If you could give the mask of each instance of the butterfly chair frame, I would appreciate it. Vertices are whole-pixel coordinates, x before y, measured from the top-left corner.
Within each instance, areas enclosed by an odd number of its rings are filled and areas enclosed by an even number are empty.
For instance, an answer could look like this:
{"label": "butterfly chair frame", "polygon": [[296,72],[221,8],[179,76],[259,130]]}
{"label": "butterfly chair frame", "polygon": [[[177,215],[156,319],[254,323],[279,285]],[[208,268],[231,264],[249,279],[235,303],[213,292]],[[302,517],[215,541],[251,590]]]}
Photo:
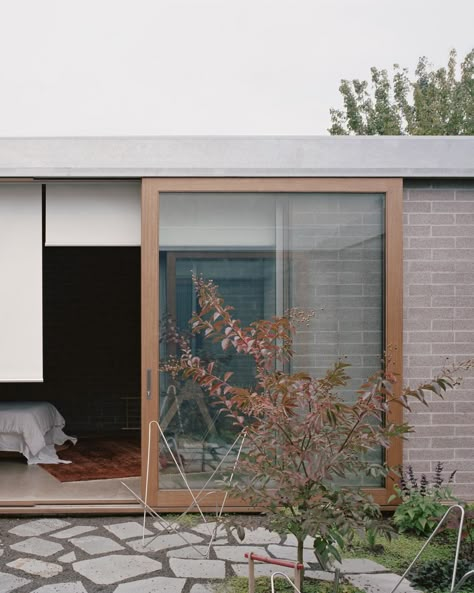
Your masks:
{"label": "butterfly chair frame", "polygon": [[458,509],[460,512],[460,519],[458,529],[456,549],[453,567],[452,579],[450,589],[450,593],[455,593],[460,587],[460,586],[474,571],[471,571],[462,577],[460,583],[455,587],[458,562],[465,514],[464,508],[460,505],[452,505],[447,510],[430,536],[408,567],[390,593],[394,593],[405,578],[415,563],[440,529],[446,519],[454,510]]}
{"label": "butterfly chair frame", "polygon": [[143,517],[143,528],[142,539],[144,547],[148,546],[160,535],[159,533],[148,542],[144,542],[147,514],[158,520],[166,532],[172,531],[178,535],[203,558],[208,558],[213,543],[216,538],[219,525],[228,497],[228,491],[225,491],[220,508],[216,504],[216,520],[214,528],[209,530],[209,535],[211,539],[206,552],[204,554],[190,542],[185,535],[158,513],[148,504],[149,480],[151,460],[151,438],[153,427],[157,429],[161,438],[165,444],[169,454],[191,497],[192,501],[185,511],[178,517],[177,522],[194,508],[196,508],[204,523],[208,523],[200,505],[207,496],[217,492],[205,490],[214,478],[229,455],[238,446],[237,454],[229,480],[229,485],[232,483],[245,440],[246,434],[246,428],[241,431],[202,487],[197,494],[193,492],[178,454],[177,458],[169,441],[158,421],[154,420],[148,424],[148,440],[147,461],[145,481],[145,492],[144,500],[123,482],[122,483],[142,505],[144,510]]}

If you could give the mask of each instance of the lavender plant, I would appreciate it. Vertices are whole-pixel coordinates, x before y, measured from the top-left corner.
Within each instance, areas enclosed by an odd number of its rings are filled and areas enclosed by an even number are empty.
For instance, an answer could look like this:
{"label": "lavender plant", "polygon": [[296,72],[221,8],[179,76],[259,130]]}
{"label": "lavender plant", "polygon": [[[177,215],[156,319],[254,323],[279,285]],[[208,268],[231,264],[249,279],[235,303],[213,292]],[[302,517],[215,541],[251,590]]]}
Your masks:
{"label": "lavender plant", "polygon": [[438,520],[446,510],[445,503],[449,501],[455,502],[451,488],[457,470],[451,472],[446,481],[443,472],[443,464],[438,460],[431,481],[423,472],[418,480],[412,466],[408,465],[406,469],[401,468],[399,484],[395,488],[402,502],[397,508],[393,517],[393,521],[399,532],[409,531],[421,536],[427,536],[432,532]]}

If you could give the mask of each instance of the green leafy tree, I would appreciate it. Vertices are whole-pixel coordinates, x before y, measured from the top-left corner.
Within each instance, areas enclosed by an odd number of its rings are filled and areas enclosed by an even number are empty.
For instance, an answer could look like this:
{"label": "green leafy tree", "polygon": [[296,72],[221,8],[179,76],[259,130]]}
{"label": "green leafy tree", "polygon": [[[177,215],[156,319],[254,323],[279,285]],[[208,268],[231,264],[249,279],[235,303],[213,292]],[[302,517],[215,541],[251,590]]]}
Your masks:
{"label": "green leafy tree", "polygon": [[457,55],[455,50],[450,51],[448,66],[433,70],[426,57],[420,58],[415,73],[415,79],[411,82],[408,70],[395,63],[391,77],[385,69],[371,68],[371,82],[358,80],[342,80],[339,89],[343,99],[344,108],[330,110],[332,124],[328,131],[333,135],[474,135],[474,48],[465,57],[460,66],[460,76],[457,76]]}

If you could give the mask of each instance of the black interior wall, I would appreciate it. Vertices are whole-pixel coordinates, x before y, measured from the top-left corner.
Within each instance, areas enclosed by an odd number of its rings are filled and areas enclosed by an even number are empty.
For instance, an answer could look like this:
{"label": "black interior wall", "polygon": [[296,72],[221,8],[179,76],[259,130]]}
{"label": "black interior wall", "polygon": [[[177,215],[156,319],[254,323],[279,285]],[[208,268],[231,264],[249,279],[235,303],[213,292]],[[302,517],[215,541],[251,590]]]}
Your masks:
{"label": "black interior wall", "polygon": [[21,400],[48,401],[54,404],[66,419],[66,429],[70,434],[116,431],[125,425],[125,403],[121,397],[140,397],[140,247],[48,247],[44,250],[43,271],[43,305],[44,383],[0,383],[0,399],[5,400]]}

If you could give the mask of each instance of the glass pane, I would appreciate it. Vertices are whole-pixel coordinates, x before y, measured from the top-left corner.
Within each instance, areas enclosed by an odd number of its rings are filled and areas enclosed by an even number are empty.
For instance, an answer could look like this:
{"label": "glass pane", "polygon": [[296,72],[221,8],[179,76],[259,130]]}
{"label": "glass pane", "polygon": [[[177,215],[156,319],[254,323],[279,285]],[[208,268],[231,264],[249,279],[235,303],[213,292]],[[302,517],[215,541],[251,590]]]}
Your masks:
{"label": "glass pane", "polygon": [[[188,322],[197,306],[191,279],[193,272],[215,281],[226,302],[234,307],[236,316],[245,324],[281,313],[289,307],[306,307],[316,311],[316,317],[296,333],[292,371],[303,370],[317,376],[338,358],[346,356],[351,365],[352,382],[342,394],[349,401],[364,378],[380,368],[383,342],[384,195],[379,194],[192,194],[160,194],[160,311],[173,319],[181,331],[189,330]],[[192,487],[202,487],[236,438],[234,429],[198,386],[190,382],[171,385],[169,378],[162,377],[160,414],[162,425]],[[201,358],[215,360],[222,372],[233,370],[235,383],[246,388],[254,382],[254,370],[251,360],[222,351],[221,346],[199,337],[192,338],[192,347]],[[184,485],[166,449],[162,445],[160,488],[180,488]],[[159,348],[162,359],[173,353],[173,347],[164,340]],[[380,480],[364,483],[381,487]],[[382,452],[376,451],[373,458],[380,460]],[[226,463],[232,463],[235,456],[229,455]]]}
{"label": "glass pane", "polygon": [[[384,247],[384,196],[380,194],[307,194],[292,197],[289,202],[289,221],[290,297],[292,306],[307,307],[316,311],[316,315],[308,327],[295,333],[293,370],[306,372],[319,377],[337,358],[343,358],[352,365],[349,370],[351,380],[341,394],[347,402],[353,399],[361,383],[379,369],[384,347],[383,325]],[[380,479],[358,477],[353,481],[360,484],[382,487]],[[369,454],[374,462],[380,462],[382,453],[381,448]]]}

